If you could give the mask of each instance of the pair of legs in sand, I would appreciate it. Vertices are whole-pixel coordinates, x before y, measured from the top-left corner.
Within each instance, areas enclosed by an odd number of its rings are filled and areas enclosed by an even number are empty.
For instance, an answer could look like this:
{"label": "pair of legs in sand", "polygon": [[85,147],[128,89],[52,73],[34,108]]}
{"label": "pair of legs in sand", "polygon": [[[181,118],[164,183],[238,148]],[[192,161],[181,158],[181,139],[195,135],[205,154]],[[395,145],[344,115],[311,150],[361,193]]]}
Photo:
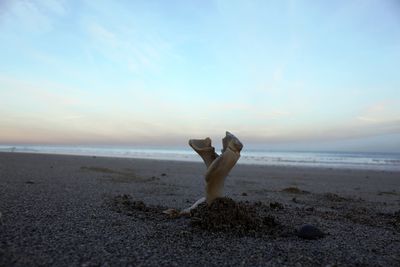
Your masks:
{"label": "pair of legs in sand", "polygon": [[212,146],[210,138],[200,139],[193,139],[189,140],[189,144],[200,156],[203,160],[207,168],[207,171],[205,175],[206,185],[206,197],[202,198],[197,201],[189,208],[182,211],[182,213],[187,213],[196,207],[201,203],[205,201],[209,204],[215,199],[222,196],[223,192],[224,180],[236,163],[240,157],[240,152],[244,146],[239,140],[239,139],[229,132],[226,132],[226,136],[222,139],[223,147],[220,156],[215,152],[215,148]]}

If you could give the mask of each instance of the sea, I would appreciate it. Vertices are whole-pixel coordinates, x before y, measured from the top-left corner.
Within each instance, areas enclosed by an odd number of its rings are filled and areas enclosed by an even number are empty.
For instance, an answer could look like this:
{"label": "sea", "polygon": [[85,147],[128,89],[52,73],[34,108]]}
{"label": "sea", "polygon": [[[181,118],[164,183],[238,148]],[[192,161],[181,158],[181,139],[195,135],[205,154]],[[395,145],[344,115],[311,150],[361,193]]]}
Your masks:
{"label": "sea", "polygon": [[[382,153],[338,152],[321,151],[317,152],[291,151],[245,150],[241,152],[241,157],[238,164],[269,165],[270,166],[297,166],[348,169],[380,170],[384,171],[400,171],[400,153]],[[94,146],[53,146],[23,145],[14,146],[6,145],[0,145],[0,152],[29,153],[36,153],[91,156],[108,157],[135,158],[197,162],[201,162],[201,158],[190,148],[170,148],[116,147]]]}

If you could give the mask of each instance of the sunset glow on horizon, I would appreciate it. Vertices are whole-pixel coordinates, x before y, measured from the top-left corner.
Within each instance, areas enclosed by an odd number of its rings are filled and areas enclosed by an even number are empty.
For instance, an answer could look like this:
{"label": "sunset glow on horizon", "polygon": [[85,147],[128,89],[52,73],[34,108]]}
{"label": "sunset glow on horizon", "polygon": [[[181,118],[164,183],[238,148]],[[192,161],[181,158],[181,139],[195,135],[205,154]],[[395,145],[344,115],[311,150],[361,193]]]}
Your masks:
{"label": "sunset glow on horizon", "polygon": [[279,149],[371,151],[400,152],[400,3],[394,0],[380,1],[121,1],[65,1],[59,0],[15,1],[7,0],[0,3],[0,144],[139,145],[184,146],[189,138],[200,138],[208,136],[219,141],[228,129],[250,146]]}

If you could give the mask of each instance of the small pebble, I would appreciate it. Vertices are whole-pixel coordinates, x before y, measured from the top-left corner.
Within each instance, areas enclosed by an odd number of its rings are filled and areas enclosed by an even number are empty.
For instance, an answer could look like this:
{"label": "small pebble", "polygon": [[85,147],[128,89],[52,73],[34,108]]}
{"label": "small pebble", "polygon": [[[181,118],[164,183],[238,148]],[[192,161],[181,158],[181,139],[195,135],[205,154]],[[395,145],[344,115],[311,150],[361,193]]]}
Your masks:
{"label": "small pebble", "polygon": [[308,239],[310,240],[322,238],[326,235],[325,234],[315,226],[308,224],[306,224],[302,226],[297,230],[297,236],[304,239]]}
{"label": "small pebble", "polygon": [[240,195],[245,196],[247,196],[247,194],[248,193],[244,192]]}
{"label": "small pebble", "polygon": [[24,183],[28,184],[34,184],[35,182],[31,180],[29,180]]}
{"label": "small pebble", "polygon": [[304,207],[305,211],[313,212],[314,211],[314,207],[305,207],[305,209]]}

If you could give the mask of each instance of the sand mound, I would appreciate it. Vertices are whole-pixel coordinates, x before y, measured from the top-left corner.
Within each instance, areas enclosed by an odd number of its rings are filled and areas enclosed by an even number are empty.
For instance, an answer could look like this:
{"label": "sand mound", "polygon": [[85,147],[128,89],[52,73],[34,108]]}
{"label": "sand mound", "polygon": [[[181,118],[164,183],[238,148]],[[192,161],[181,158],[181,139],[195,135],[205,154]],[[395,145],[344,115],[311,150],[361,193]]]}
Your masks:
{"label": "sand mound", "polygon": [[241,233],[244,234],[253,232],[272,233],[280,226],[272,216],[261,216],[257,211],[255,204],[251,205],[240,202],[238,203],[229,198],[217,198],[210,206],[204,203],[200,205],[195,209],[191,211],[191,226],[212,231],[217,231]]}
{"label": "sand mound", "polygon": [[[200,204],[197,208],[191,211],[190,216],[190,225],[194,228],[216,232],[222,232],[232,234],[237,236],[254,235],[262,235],[266,234],[274,236],[286,236],[291,230],[284,227],[275,220],[276,219],[268,213],[274,209],[259,202],[252,203],[236,202],[229,198],[217,198],[210,206],[205,203]],[[165,207],[147,205],[141,201],[134,201],[130,195],[119,195],[112,198],[110,203],[113,210],[119,213],[137,218],[148,219],[165,220],[166,218],[162,213],[165,209]]]}
{"label": "sand mound", "polygon": [[166,209],[163,207],[155,206],[151,205],[147,205],[142,201],[137,201],[133,200],[132,196],[125,194],[123,195],[119,195],[112,198],[110,200],[108,203],[110,204],[112,210],[116,211],[116,212],[124,214],[128,216],[134,216],[140,214],[144,215],[144,214],[148,217],[153,217],[153,213],[154,215],[161,214],[162,209]]}

